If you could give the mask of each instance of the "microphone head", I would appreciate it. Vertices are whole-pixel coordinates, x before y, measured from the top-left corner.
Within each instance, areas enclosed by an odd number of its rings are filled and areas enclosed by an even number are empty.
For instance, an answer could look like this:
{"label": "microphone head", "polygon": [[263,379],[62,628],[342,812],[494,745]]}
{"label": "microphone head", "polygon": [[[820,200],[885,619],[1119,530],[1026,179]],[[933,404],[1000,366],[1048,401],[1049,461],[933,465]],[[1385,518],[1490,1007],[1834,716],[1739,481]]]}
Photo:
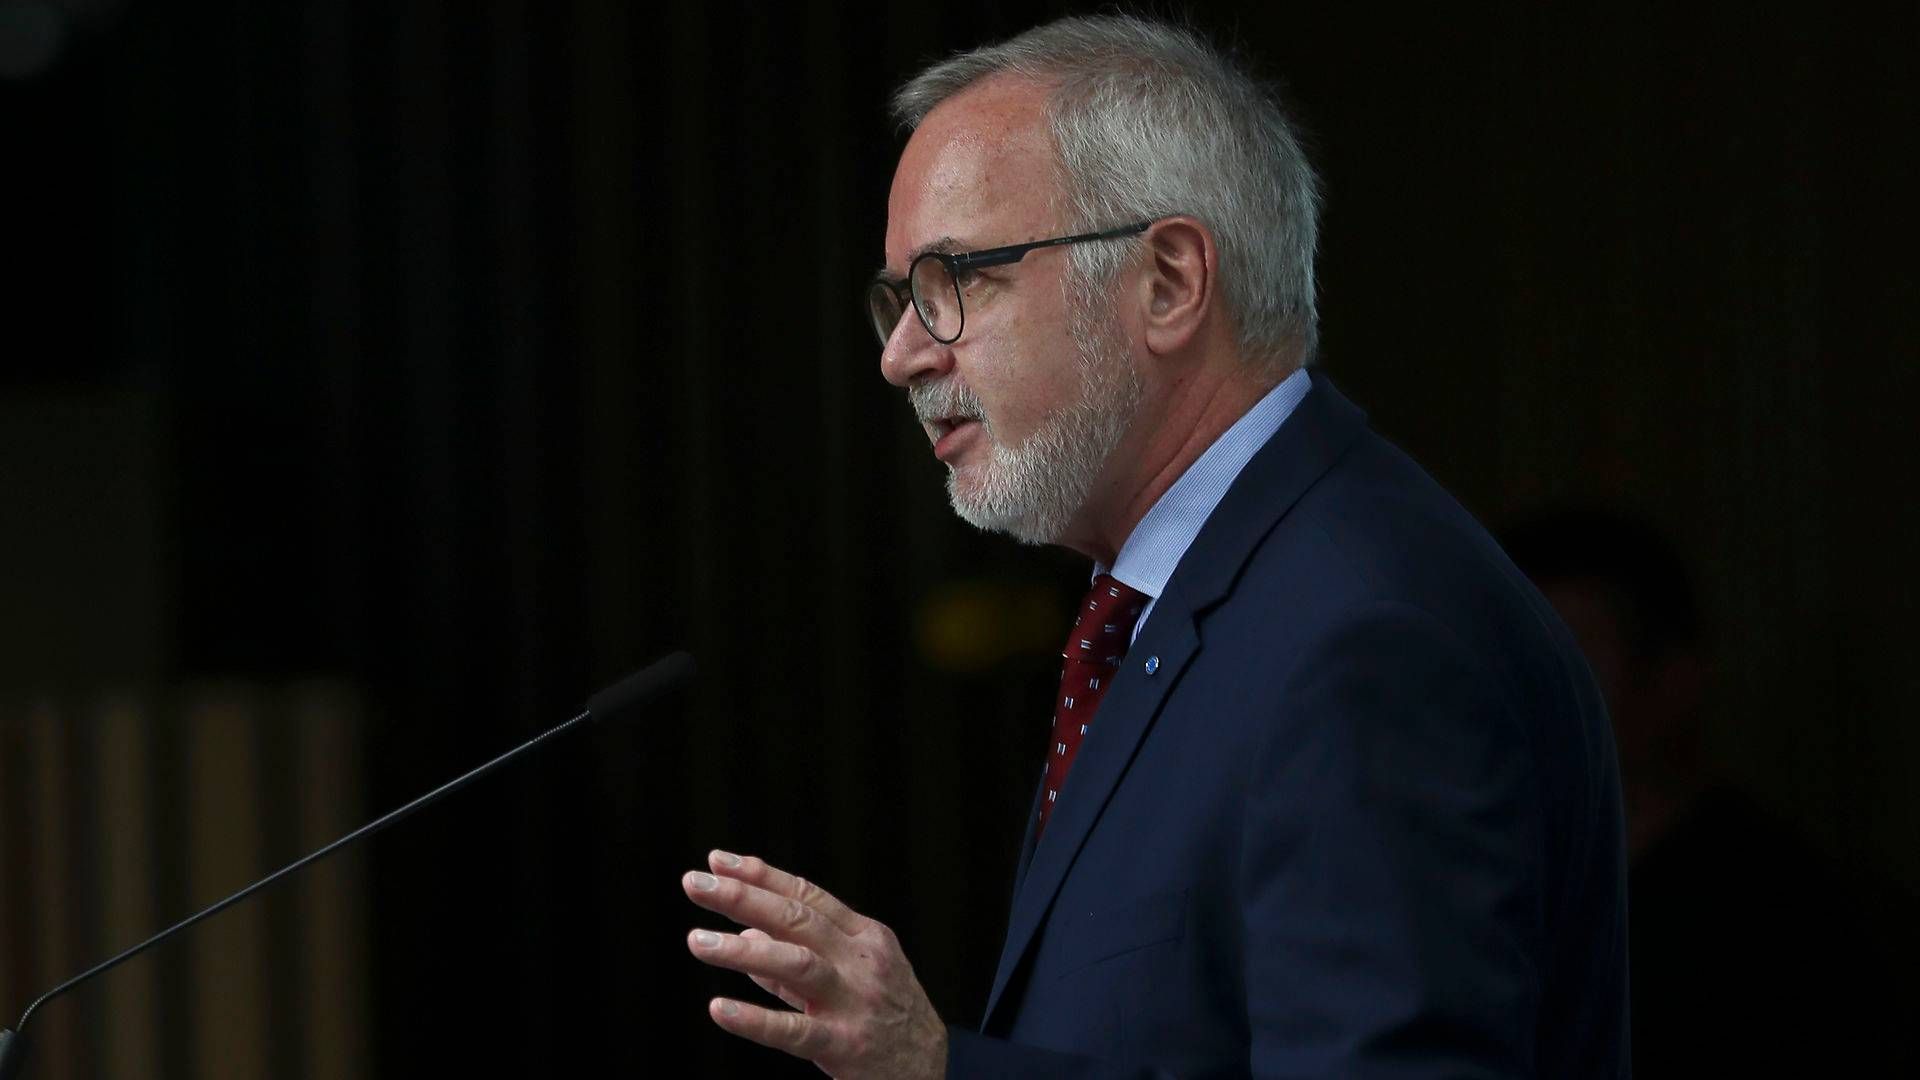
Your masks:
{"label": "microphone head", "polygon": [[26,1043],[24,1037],[9,1029],[0,1031],[0,1080],[13,1080],[21,1074],[27,1054]]}
{"label": "microphone head", "polygon": [[588,699],[586,709],[597,719],[607,719],[618,713],[680,686],[692,679],[697,669],[693,656],[684,651],[676,651],[598,692]]}

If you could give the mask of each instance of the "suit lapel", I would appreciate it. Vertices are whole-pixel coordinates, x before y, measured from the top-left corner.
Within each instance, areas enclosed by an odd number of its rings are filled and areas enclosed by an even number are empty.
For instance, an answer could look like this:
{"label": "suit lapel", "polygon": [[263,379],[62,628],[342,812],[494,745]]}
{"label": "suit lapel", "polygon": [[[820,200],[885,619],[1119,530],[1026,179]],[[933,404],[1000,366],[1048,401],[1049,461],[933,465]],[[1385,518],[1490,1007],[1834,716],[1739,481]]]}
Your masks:
{"label": "suit lapel", "polygon": [[1165,701],[1201,647],[1200,617],[1227,595],[1252,552],[1298,498],[1346,451],[1363,429],[1364,416],[1316,373],[1312,388],[1274,437],[1251,459],[1196,537],[1121,665],[1081,747],[1044,836],[1033,842],[1034,814],[1030,814],[1007,936],[983,1019],[983,1031],[992,1021],[1012,976],[1024,959],[1066,876]]}
{"label": "suit lapel", "polygon": [[1018,896],[1032,858],[1036,842],[1036,829],[1041,802],[1046,789],[1046,780],[1043,772],[1042,779],[1038,782],[1026,822],[1026,828],[1017,866],[1012,896]]}
{"label": "suit lapel", "polygon": [[[985,1015],[990,1020],[1013,971],[1044,918],[1069,867],[1158,712],[1160,704],[1198,647],[1189,618],[1165,618],[1158,602],[1147,626],[1125,657],[1081,747],[1044,834],[1032,848],[1031,860],[1017,886],[1007,937]],[[1146,677],[1141,664],[1146,656],[1158,657],[1157,674]]]}

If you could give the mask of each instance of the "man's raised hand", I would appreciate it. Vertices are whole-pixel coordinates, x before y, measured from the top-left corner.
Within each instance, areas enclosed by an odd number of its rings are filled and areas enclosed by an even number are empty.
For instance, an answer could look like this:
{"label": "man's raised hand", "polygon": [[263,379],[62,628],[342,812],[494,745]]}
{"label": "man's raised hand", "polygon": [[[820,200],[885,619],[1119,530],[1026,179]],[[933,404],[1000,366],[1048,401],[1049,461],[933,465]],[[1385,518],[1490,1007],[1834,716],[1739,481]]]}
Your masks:
{"label": "man's raised hand", "polygon": [[702,962],[744,973],[795,1010],[770,1009],[728,997],[709,1002],[710,1017],[726,1031],[812,1061],[831,1076],[856,1080],[868,1077],[938,1078],[945,1074],[946,1030],[919,983],[892,930],[853,911],[822,889],[757,859],[714,850],[708,857],[711,873],[691,872],[683,877],[683,887],[692,901],[747,928],[738,934],[696,928],[688,937],[689,949]]}

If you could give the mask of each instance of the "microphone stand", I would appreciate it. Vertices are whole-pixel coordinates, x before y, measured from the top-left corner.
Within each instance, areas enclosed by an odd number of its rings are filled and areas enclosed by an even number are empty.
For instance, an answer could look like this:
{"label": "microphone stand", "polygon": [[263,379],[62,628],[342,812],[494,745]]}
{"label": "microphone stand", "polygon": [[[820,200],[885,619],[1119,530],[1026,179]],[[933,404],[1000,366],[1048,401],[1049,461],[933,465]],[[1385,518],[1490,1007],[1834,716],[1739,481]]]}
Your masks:
{"label": "microphone stand", "polygon": [[493,772],[510,761],[587,720],[610,715],[674,687],[693,677],[694,661],[686,652],[675,652],[593,696],[581,713],[259,880],[47,991],[28,1006],[15,1029],[0,1031],[0,1080],[16,1080],[28,1051],[24,1031],[34,1012],[44,1003],[248,897],[262,889],[360,839],[405,819],[416,811]]}

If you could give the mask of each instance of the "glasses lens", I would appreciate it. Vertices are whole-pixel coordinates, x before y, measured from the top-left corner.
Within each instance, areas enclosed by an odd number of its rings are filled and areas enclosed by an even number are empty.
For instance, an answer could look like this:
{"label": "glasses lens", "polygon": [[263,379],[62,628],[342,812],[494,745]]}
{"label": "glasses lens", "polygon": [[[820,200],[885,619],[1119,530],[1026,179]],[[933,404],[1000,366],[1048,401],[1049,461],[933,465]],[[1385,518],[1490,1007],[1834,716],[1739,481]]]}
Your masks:
{"label": "glasses lens", "polygon": [[931,256],[923,256],[916,261],[910,270],[913,301],[931,335],[941,343],[951,343],[960,335],[963,315],[957,286],[942,260]]}
{"label": "glasses lens", "polygon": [[867,295],[868,312],[880,344],[884,347],[898,323],[903,311],[903,304],[897,291],[890,285],[884,282],[876,282],[871,285]]}

